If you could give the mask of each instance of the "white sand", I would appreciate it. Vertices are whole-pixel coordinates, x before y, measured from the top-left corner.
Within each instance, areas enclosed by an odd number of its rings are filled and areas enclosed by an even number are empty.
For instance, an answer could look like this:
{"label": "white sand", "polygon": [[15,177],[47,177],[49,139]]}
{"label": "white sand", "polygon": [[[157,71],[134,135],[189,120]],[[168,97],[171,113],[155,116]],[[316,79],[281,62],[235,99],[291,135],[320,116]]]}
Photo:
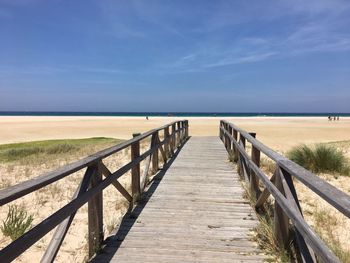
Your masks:
{"label": "white sand", "polygon": [[[181,118],[169,117],[151,117],[148,121],[143,117],[37,117],[27,116],[23,117],[11,116],[0,116],[0,144],[25,141],[66,138],[111,137],[125,139],[131,138],[132,133],[137,132],[143,132]],[[251,132],[256,132],[259,139],[272,148],[279,150],[285,150],[296,144],[303,143],[321,142],[350,140],[350,117],[342,118],[338,121],[328,121],[326,117],[237,117],[235,118],[224,118]],[[190,128],[190,135],[195,136],[218,135],[219,120],[223,118],[215,117],[188,117]]]}

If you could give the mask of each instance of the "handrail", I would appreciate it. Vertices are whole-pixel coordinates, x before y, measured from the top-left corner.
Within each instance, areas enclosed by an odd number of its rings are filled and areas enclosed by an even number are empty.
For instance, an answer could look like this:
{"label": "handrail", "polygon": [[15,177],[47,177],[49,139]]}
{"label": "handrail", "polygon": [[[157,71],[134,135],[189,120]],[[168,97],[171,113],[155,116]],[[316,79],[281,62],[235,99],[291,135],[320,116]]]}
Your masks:
{"label": "handrail", "polygon": [[[337,209],[346,216],[349,217],[350,213],[350,197],[345,193],[336,188],[300,166],[261,143],[255,137],[231,123],[224,121],[220,121],[220,137],[224,143],[226,148],[229,153],[234,155],[234,160],[238,162],[239,173],[243,176],[250,187],[252,194],[256,199],[256,209],[260,209],[271,193],[275,200],[274,221],[276,239],[280,247],[286,247],[289,239],[291,237],[290,233],[289,219],[295,228],[296,250],[299,254],[303,262],[316,262],[316,256],[326,262],[339,262],[339,260],[334,254],[318,236],[306,222],[303,217],[301,209],[294,186],[292,178],[294,176],[313,191]],[[260,151],[276,162],[276,171],[270,180],[260,168]],[[245,149],[246,140],[251,143],[252,147],[251,158]],[[259,185],[259,180],[264,184],[265,190],[261,191]]]}
{"label": "handrail", "polygon": [[350,218],[350,199],[348,195],[337,188],[328,183],[309,171],[280,154],[274,151],[270,148],[263,144],[252,136],[247,132],[241,129],[235,125],[231,123],[226,122],[232,129],[238,132],[258,150],[276,162],[279,166],[283,168],[295,177],[321,197],[349,218]]}
{"label": "handrail", "polygon": [[[148,179],[145,179],[144,185],[141,185],[140,175],[140,163],[147,158],[146,169],[143,174],[147,176],[152,160],[152,168],[151,172],[155,173],[159,168],[158,152],[162,153],[164,164],[167,163],[168,159],[173,157],[176,149],[184,143],[188,137],[188,120],[180,120],[149,131],[117,145],[98,152],[83,159],[53,171],[0,191],[0,205],[6,204],[63,178],[82,169],[86,168],[86,172],[71,201],[17,239],[8,245],[0,251],[0,262],[9,262],[15,259],[36,242],[57,226],[59,225],[41,261],[42,262],[53,262],[57,254],[73,219],[77,210],[88,202],[88,208],[89,220],[88,224],[89,230],[89,257],[92,257],[101,246],[103,239],[103,223],[102,212],[103,208],[102,197],[102,191],[108,186],[112,184],[133,206],[139,198]],[[116,172],[112,172],[103,164],[103,159],[128,147],[131,147],[131,161],[120,168]],[[131,194],[116,180],[120,177],[131,169],[131,178],[132,192]],[[151,140],[150,149],[140,155],[140,141],[150,136]],[[160,142],[159,135],[159,131],[164,131],[164,139]],[[106,178],[102,179],[103,174]]]}
{"label": "handrail", "polygon": [[170,127],[178,122],[176,121],[169,124],[163,126],[159,128],[153,129],[142,134],[138,136],[114,146],[100,151],[96,153],[77,161],[59,168],[51,172],[46,173],[42,175],[15,185],[9,187],[0,191],[0,205],[3,205],[7,203],[15,200],[21,197],[50,184],[67,176],[78,171],[99,161],[130,146],[131,145],[136,142],[142,140],[159,131]]}

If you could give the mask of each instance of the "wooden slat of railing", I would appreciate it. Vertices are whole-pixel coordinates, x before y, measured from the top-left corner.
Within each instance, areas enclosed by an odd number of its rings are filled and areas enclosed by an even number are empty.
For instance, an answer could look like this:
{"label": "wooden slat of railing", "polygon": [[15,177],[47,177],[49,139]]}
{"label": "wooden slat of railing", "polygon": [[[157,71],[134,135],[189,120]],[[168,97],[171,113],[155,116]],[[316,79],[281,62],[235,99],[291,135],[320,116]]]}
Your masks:
{"label": "wooden slat of railing", "polygon": [[[163,159],[165,164],[167,162],[167,158],[166,153],[162,146],[160,144],[159,149],[160,151]],[[160,143],[159,138],[158,140],[159,145]],[[164,147],[165,149],[165,144]]]}
{"label": "wooden slat of railing", "polygon": [[165,129],[177,122],[174,122],[156,129],[151,130],[140,135],[134,138],[104,150],[98,152],[92,155],[75,162],[67,165],[56,170],[42,175],[32,179],[7,188],[0,190],[0,205],[3,205],[7,203],[17,199],[34,191],[48,185],[65,177],[84,168],[96,163],[102,159],[107,157],[126,148],[130,146],[137,141],[144,139],[151,135],[155,132]]}
{"label": "wooden slat of railing", "polygon": [[[265,188],[262,193],[258,196],[255,206],[256,209],[260,209],[266,201],[270,195],[270,194],[269,190],[265,187]],[[270,182],[274,184],[275,183],[276,173],[277,172],[276,170],[270,179]]]}
{"label": "wooden slat of railing", "polygon": [[[90,241],[90,255],[99,247],[103,239],[102,214],[102,198],[97,199],[93,199],[102,194],[102,190],[111,184],[116,184],[118,178],[136,165],[139,165],[142,160],[151,155],[160,147],[168,142],[170,138],[165,139],[157,145],[153,147],[139,156],[135,156],[134,160],[125,165],[112,174],[109,171],[103,164],[101,160],[103,155],[112,149],[124,149],[126,144],[130,145],[134,142],[148,136],[154,132],[170,126],[166,125],[159,129],[152,130],[129,141],[100,152],[101,154],[95,154],[73,164],[40,177],[39,181],[32,181],[20,184],[15,187],[11,187],[10,191],[0,191],[0,197],[3,203],[9,202],[48,184],[48,182],[54,182],[78,170],[83,168],[86,163],[93,167],[97,166],[97,174],[95,178],[96,182],[91,185],[91,189],[83,193],[40,223],[16,240],[11,243],[0,251],[0,262],[9,262],[13,260],[46,234],[63,221],[72,216],[83,204],[94,201],[90,213],[92,217],[90,221],[93,229],[90,228],[91,237]],[[109,174],[103,181],[101,175],[103,171]],[[177,133],[187,129],[186,120],[185,127],[175,131]],[[59,231],[63,233],[65,229],[68,229],[69,225],[66,225]],[[65,174],[60,176],[59,171],[63,171]],[[54,248],[51,254],[57,253]],[[121,187],[121,192],[125,191],[127,193],[125,189]],[[65,233],[62,238],[63,241]],[[174,146],[178,146],[179,143]]]}
{"label": "wooden slat of railing", "polygon": [[[302,236],[313,249],[322,260],[326,262],[339,262],[339,260],[329,248],[325,244],[315,233],[298,212],[294,207],[290,207],[289,203],[277,187],[273,185],[268,178],[259,168],[249,157],[242,145],[238,143],[230,136],[237,149],[247,162],[249,167],[251,168],[264,184],[268,190],[273,196],[278,204],[283,210],[284,212],[297,228],[299,232]],[[229,134],[224,130],[223,130],[224,134]]]}
{"label": "wooden slat of railing", "polygon": [[[259,179],[258,178],[252,170],[251,169],[250,176],[250,189],[255,199],[256,198],[260,195],[259,183]],[[260,151],[253,145],[252,144],[251,153],[251,158],[254,163],[259,167],[260,167]],[[254,136],[255,138],[255,133]]]}
{"label": "wooden slat of railing", "polygon": [[94,196],[100,192],[109,185],[115,181],[121,176],[131,169],[134,165],[139,163],[155,150],[155,148],[147,151],[141,155],[137,158],[122,167],[110,176],[101,181],[99,184],[85,192],[79,197],[73,200],[50,216],[16,240],[11,243],[0,251],[0,262],[10,262],[17,257],[60,223],[67,217],[69,216],[86,203]]}
{"label": "wooden slat of railing", "polygon": [[296,209],[290,206],[287,200],[254,163],[250,162],[251,167],[259,177],[260,179],[268,189],[275,199],[279,204],[287,215],[292,221],[292,222],[296,227],[300,233],[307,242],[324,262],[339,262],[338,258],[334,254],[316,234],[300,215]]}
{"label": "wooden slat of railing", "polygon": [[[293,183],[289,174],[285,174],[278,166],[275,170],[279,173],[284,191],[286,197],[290,205],[295,208],[295,210],[299,212],[302,217],[303,217],[302,211],[298,200],[296,196],[296,192],[294,195],[295,190],[293,184]],[[298,248],[300,252],[301,256],[303,262],[317,262],[314,251],[313,251],[311,247],[307,245],[304,239],[297,229],[296,230],[296,240],[298,244]]]}
{"label": "wooden slat of railing", "polygon": [[[137,164],[133,166],[131,172],[131,183],[133,202],[135,203],[139,197],[141,192],[140,185],[140,164]],[[136,159],[140,156],[140,140],[136,141],[131,145],[131,161],[135,160]]]}
{"label": "wooden slat of railing", "polygon": [[[102,191],[100,191],[93,195],[88,201],[88,226],[89,258],[90,258],[99,250],[102,243],[104,239],[103,224],[103,195]],[[92,189],[98,186],[102,181],[102,174],[98,164],[98,169],[93,175],[90,182],[90,188]]]}
{"label": "wooden slat of railing", "polygon": [[[153,158],[153,157],[157,152],[157,150],[155,150],[153,154],[154,155],[149,155],[146,159],[146,161],[143,174],[140,179],[140,185],[141,193],[143,192],[148,182],[149,173],[151,162]],[[150,149],[151,149],[157,146],[155,139],[155,134],[153,134],[151,140]]]}
{"label": "wooden slat of railing", "polygon": [[[289,242],[289,219],[284,210],[281,206],[279,202],[275,202],[274,205],[274,231],[278,244],[282,245],[283,248],[287,247]],[[285,192],[283,187],[281,175],[279,167],[277,166],[276,170],[277,170],[275,182],[275,186],[278,190],[281,195],[285,196]]]}
{"label": "wooden slat of railing", "polygon": [[[59,225],[54,234],[49,245],[44,254],[41,260],[41,263],[49,263],[53,262],[67,233],[68,230],[75,216],[76,212],[74,212]],[[91,166],[87,168],[87,169],[80,185],[76,191],[73,196],[73,200],[77,198],[88,189],[92,176],[96,173],[97,167],[95,166]]]}
{"label": "wooden slat of railing", "polygon": [[[152,158],[152,173],[156,173],[158,171],[159,167],[159,162],[158,155],[159,149],[158,149],[153,153]],[[159,137],[158,132],[157,132],[153,134],[152,137],[151,145],[158,145],[159,141]]]}
{"label": "wooden slat of railing", "polygon": [[[128,191],[116,180],[117,181],[112,182],[112,184],[126,199],[130,202],[132,202],[132,197]],[[105,175],[107,177],[111,176],[112,174],[109,169],[105,166],[103,162],[101,160],[100,167],[101,171],[103,175]]]}
{"label": "wooden slat of railing", "polygon": [[[246,139],[259,150],[276,162],[280,167],[288,172],[321,197],[337,209],[346,216],[350,218],[350,197],[345,193],[320,178],[309,171],[293,162],[269,148],[254,138],[246,132],[242,130],[234,125],[230,123],[231,126],[235,129]],[[224,130],[225,135],[229,133]],[[232,141],[233,137],[230,136]]]}

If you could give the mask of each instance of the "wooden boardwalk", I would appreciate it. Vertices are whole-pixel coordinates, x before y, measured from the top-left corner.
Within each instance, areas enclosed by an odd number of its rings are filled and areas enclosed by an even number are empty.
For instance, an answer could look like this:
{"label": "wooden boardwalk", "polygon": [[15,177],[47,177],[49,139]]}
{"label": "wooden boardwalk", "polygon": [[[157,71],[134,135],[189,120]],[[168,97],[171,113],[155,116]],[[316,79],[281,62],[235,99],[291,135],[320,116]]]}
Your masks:
{"label": "wooden boardwalk", "polygon": [[93,262],[229,262],[262,262],[266,257],[257,247],[256,243],[252,239],[252,230],[257,224],[255,214],[249,203],[242,196],[244,191],[239,180],[239,176],[232,164],[228,161],[227,153],[223,144],[218,137],[191,137],[183,147],[176,158],[166,171],[151,185],[144,200],[129,217],[125,218],[114,236],[110,237],[102,253],[93,259]]}

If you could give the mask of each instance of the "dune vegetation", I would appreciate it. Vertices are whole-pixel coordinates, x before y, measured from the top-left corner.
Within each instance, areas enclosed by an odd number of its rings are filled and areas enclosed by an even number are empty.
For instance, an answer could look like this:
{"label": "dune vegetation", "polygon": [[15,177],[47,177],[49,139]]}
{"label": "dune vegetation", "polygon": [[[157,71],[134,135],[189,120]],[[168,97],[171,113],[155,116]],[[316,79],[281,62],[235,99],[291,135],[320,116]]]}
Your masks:
{"label": "dune vegetation", "polygon": [[312,146],[304,145],[296,146],[290,150],[287,154],[288,158],[307,169],[313,172],[318,173],[335,173],[343,175],[350,175],[350,170],[349,163],[343,152],[335,147],[329,144],[317,144]]}
{"label": "dune vegetation", "polygon": [[48,157],[54,159],[58,159],[61,155],[74,154],[90,154],[98,149],[121,142],[121,140],[116,139],[112,138],[98,137],[93,138],[79,139],[50,140],[19,143],[7,144],[0,145],[0,162],[28,161],[29,160],[41,159],[43,157]]}

